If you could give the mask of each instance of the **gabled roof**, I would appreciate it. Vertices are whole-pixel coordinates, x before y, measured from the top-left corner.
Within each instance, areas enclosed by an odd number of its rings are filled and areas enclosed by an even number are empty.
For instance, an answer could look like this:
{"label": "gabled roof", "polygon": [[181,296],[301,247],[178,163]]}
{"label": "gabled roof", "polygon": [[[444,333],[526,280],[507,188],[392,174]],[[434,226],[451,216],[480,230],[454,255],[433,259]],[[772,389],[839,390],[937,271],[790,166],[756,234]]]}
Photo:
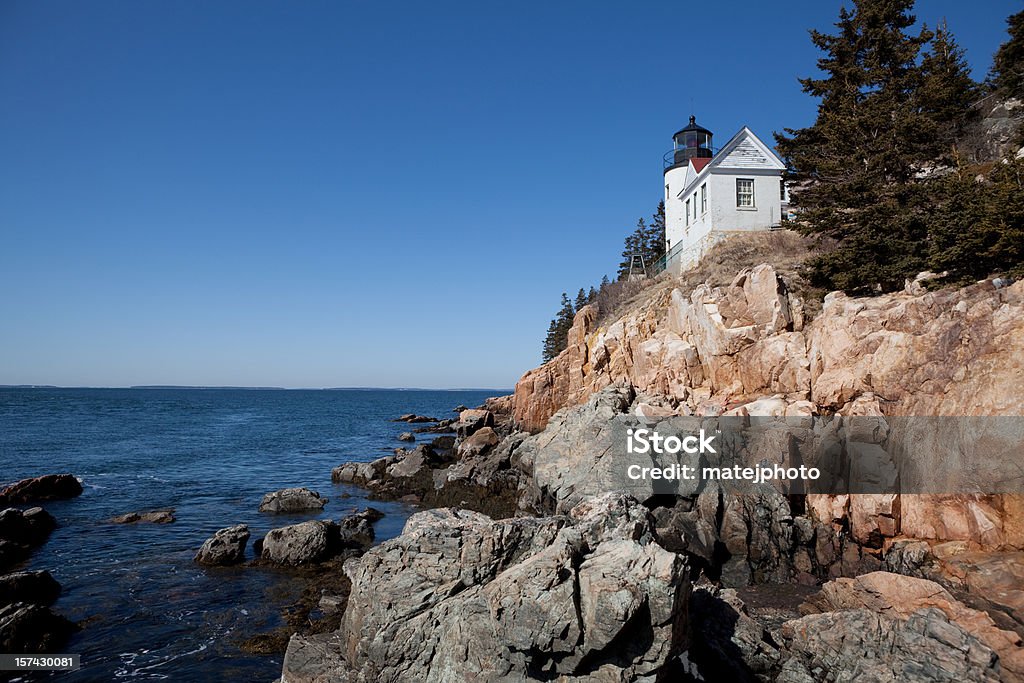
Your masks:
{"label": "gabled roof", "polygon": [[785,170],[785,165],[774,152],[753,133],[748,127],[744,126],[728,141],[712,159],[691,159],[692,172],[689,168],[684,186],[677,196],[681,196],[688,193],[696,183],[716,169],[733,169],[740,171],[746,169]]}
{"label": "gabled roof", "polygon": [[696,157],[690,160],[693,167],[696,172],[700,173],[703,169],[711,160],[711,158],[703,157],[698,158]]}

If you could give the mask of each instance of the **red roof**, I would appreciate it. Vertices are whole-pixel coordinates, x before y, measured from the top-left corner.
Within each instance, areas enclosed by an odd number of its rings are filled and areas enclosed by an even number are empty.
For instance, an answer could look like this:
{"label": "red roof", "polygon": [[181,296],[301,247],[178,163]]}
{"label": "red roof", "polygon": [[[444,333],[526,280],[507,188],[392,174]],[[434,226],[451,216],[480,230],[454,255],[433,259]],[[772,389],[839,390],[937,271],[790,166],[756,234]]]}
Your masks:
{"label": "red roof", "polygon": [[696,173],[700,173],[703,169],[711,160],[710,158],[696,157],[690,160]]}

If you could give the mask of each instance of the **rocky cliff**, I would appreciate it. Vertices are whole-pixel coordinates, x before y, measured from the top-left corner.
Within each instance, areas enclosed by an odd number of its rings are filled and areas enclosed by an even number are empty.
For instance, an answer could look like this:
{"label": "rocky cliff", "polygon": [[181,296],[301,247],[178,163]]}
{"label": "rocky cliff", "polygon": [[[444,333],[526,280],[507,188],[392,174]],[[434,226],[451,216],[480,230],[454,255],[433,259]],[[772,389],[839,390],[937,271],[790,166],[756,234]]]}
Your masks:
{"label": "rocky cliff", "polygon": [[823,411],[842,412],[861,396],[873,395],[887,415],[1024,415],[1024,334],[1024,281],[1000,289],[1000,281],[987,280],[963,289],[928,292],[919,283],[908,283],[906,292],[869,298],[851,298],[837,292],[826,296],[821,313],[811,322],[805,322],[802,302],[768,264],[744,270],[726,287],[699,286],[691,292],[664,286],[652,288],[650,295],[616,320],[598,322],[597,310],[588,305],[576,314],[567,349],[550,362],[523,375],[514,389],[514,416],[520,425],[533,433],[542,430],[557,410],[581,403],[594,392],[610,384],[628,383],[641,392],[670,397],[682,412],[701,414],[781,393],[788,401],[809,400]]}
{"label": "rocky cliff", "polygon": [[[525,430],[539,432],[559,410],[578,404],[606,386],[623,385],[656,399],[635,409],[652,415],[712,415],[740,411],[752,414],[922,416],[1024,415],[1024,284],[989,279],[958,290],[927,291],[920,282],[908,282],[904,292],[868,298],[851,298],[837,292],[826,296],[820,313],[811,321],[805,320],[804,305],[770,265],[742,270],[727,287],[698,286],[690,292],[668,285],[657,286],[616,320],[600,321],[596,310],[588,306],[577,313],[566,350],[550,362],[525,374],[515,386],[514,417]],[[844,525],[860,541],[899,537],[970,541],[990,547],[1024,547],[1023,505],[1020,496],[933,496],[914,493],[888,496],[809,497],[807,503],[819,521]]]}

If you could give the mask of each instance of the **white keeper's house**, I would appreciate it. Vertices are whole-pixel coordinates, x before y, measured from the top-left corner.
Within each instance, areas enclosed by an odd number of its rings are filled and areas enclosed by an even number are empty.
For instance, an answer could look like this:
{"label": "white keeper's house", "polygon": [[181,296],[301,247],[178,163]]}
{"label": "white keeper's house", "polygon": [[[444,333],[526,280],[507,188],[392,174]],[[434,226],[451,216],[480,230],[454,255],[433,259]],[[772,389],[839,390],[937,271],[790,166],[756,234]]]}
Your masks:
{"label": "white keeper's house", "polygon": [[717,151],[712,144],[712,132],[698,125],[692,115],[688,125],[673,135],[673,149],[664,156],[664,173],[666,236],[665,269],[677,274],[693,266],[713,244],[735,233],[768,230],[779,226],[788,209],[788,198],[783,176],[785,165],[746,125]]}

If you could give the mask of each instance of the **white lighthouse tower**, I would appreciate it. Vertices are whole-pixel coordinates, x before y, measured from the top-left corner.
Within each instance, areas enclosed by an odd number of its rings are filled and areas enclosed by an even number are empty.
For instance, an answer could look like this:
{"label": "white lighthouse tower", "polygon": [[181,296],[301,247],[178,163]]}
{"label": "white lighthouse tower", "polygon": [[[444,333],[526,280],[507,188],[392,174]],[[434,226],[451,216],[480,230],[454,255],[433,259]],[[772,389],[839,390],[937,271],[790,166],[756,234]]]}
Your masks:
{"label": "white lighthouse tower", "polygon": [[665,216],[666,220],[666,269],[678,273],[693,266],[712,245],[733,233],[766,230],[779,226],[787,208],[786,191],[782,178],[784,163],[745,125],[719,150],[714,149],[712,132],[698,125],[694,116],[690,116],[688,125],[673,135],[673,148],[664,157]]}

